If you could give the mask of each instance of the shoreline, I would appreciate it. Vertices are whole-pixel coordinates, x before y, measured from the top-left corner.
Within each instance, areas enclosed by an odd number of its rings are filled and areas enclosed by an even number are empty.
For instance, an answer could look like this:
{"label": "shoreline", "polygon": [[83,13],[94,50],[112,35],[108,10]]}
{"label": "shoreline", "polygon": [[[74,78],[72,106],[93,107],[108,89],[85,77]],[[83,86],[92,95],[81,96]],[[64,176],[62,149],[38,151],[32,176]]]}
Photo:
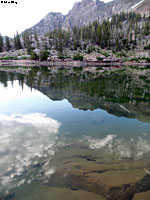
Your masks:
{"label": "shoreline", "polygon": [[114,67],[129,66],[150,66],[150,63],[146,62],[136,62],[132,61],[128,62],[111,62],[89,61],[90,62],[84,61],[54,61],[56,62],[50,61],[44,61],[26,60],[0,60],[0,67],[6,66],[7,67],[14,67],[18,66],[23,67],[42,67],[47,66],[68,67],[97,67],[110,66]]}

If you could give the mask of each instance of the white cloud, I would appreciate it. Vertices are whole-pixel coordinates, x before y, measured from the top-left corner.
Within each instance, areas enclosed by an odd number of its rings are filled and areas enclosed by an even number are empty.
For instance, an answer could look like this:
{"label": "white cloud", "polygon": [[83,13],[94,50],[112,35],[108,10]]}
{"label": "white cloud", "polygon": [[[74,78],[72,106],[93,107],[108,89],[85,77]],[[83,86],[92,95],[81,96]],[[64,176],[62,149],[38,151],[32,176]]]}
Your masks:
{"label": "white cloud", "polygon": [[[49,162],[50,157],[55,154],[55,149],[59,131],[61,124],[55,120],[48,117],[45,114],[35,113],[33,114],[28,114],[24,115],[20,114],[18,115],[12,115],[8,116],[6,115],[0,114],[0,181],[4,187],[9,185],[9,183],[13,180],[15,176],[20,176],[22,173],[33,165],[37,165],[40,159],[47,158],[45,162]],[[55,170],[50,170],[48,167],[44,169],[49,171],[45,174],[51,175]],[[26,180],[20,180],[19,185],[23,183]]]}
{"label": "white cloud", "polygon": [[90,137],[86,137],[82,140],[79,142],[83,143],[82,142],[88,145],[89,148],[93,150],[97,150],[101,152],[101,153],[104,157],[104,160],[106,155],[110,155],[113,156],[114,159],[119,160],[123,159],[124,158],[131,158],[135,160],[139,160],[140,159],[147,154],[149,154],[150,152],[150,137],[148,136],[139,137],[132,139],[134,138],[129,139],[119,138],[115,135],[107,135],[105,138],[101,139],[94,139]]}
{"label": "white cloud", "polygon": [[114,135],[109,135],[104,138],[102,139],[96,139],[98,140],[92,139],[88,139],[89,145],[90,148],[93,149],[99,149],[103,148],[112,142],[113,140],[116,136]]}

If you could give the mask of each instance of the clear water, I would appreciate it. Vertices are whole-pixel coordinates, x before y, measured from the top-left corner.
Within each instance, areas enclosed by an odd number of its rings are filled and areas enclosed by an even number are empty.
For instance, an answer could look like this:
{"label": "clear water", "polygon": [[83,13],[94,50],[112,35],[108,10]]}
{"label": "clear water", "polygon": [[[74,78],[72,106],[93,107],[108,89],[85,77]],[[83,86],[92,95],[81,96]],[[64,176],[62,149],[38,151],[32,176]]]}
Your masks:
{"label": "clear water", "polygon": [[[115,75],[105,75],[102,77],[94,74],[80,73],[75,71],[70,75],[67,71],[54,73],[48,70],[43,71],[35,69],[24,72],[0,72],[0,179],[0,199],[63,199],[115,199],[117,198],[107,191],[115,185],[119,187],[131,183],[135,183],[149,174],[150,132],[150,107],[149,102],[150,98],[149,87],[144,81],[138,83],[133,74],[133,78],[127,77],[126,79],[116,80]],[[140,190],[137,186],[136,190],[131,188],[133,194],[125,196],[118,194],[117,199],[133,199],[134,194],[147,191],[145,187]],[[106,184],[106,191],[100,187]],[[94,185],[100,182],[100,186]],[[118,91],[116,95],[113,91]],[[88,186],[89,182],[89,178],[91,186]],[[112,80],[108,77],[112,76]]]}

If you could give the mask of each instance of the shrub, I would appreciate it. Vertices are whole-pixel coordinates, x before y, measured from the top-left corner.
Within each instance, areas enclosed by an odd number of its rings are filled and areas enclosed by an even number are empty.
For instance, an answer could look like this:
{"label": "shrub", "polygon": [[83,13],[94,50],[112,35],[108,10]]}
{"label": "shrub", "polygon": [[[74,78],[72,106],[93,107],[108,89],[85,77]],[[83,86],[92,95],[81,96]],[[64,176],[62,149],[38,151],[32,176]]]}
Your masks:
{"label": "shrub", "polygon": [[32,52],[30,58],[32,60],[39,60],[39,56],[34,52]]}
{"label": "shrub", "polygon": [[73,58],[74,61],[79,61],[77,60],[82,61],[83,61],[83,56],[80,54],[78,53],[74,55]]}
{"label": "shrub", "polygon": [[146,61],[149,62],[150,62],[150,57],[145,58]]}
{"label": "shrub", "polygon": [[136,61],[134,62],[140,61],[140,58],[132,58],[128,61]]}
{"label": "shrub", "polygon": [[104,59],[101,57],[97,57],[95,58],[99,61],[102,61]]}
{"label": "shrub", "polygon": [[58,58],[62,60],[66,59],[65,58],[65,54],[64,56],[63,52],[59,51],[58,54]]}
{"label": "shrub", "polygon": [[110,56],[109,53],[105,52],[102,52],[100,53],[106,57],[109,57]]}
{"label": "shrub", "polygon": [[83,56],[80,54],[78,53],[73,56],[73,60],[76,60],[74,61],[78,60],[82,61],[83,60]]}
{"label": "shrub", "polygon": [[119,57],[128,57],[125,52],[120,52],[116,53],[116,56]]}
{"label": "shrub", "polygon": [[40,52],[40,56],[39,57],[41,61],[47,60],[48,56],[49,56],[49,52],[47,50],[43,50]]}
{"label": "shrub", "polygon": [[148,46],[144,46],[144,50],[150,50],[150,45]]}

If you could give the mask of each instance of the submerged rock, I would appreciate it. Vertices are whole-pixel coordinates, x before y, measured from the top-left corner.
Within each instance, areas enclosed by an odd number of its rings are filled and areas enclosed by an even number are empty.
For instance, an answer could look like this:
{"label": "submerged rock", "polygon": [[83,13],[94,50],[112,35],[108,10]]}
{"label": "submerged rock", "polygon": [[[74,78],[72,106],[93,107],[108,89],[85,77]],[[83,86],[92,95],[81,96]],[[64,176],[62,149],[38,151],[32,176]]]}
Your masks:
{"label": "submerged rock", "polygon": [[1,199],[4,200],[10,200],[14,199],[15,195],[14,193],[11,193],[9,194],[3,198]]}

